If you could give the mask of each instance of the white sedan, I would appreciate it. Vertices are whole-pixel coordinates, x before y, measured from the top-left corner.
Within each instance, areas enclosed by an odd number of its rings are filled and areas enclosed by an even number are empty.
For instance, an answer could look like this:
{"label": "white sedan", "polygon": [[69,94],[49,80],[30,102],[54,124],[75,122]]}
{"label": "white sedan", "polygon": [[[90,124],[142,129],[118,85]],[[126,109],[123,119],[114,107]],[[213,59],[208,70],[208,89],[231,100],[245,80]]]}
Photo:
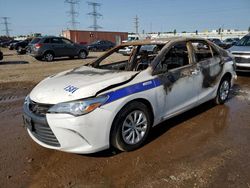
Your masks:
{"label": "white sedan", "polygon": [[[24,122],[31,138],[40,145],[48,148],[75,153],[91,153],[106,149],[112,146],[123,151],[135,150],[143,145],[152,127],[163,121],[179,114],[212,99],[218,104],[222,104],[227,100],[231,86],[236,78],[234,61],[226,51],[204,39],[180,38],[170,38],[166,39],[148,40],[125,43],[107,52],[91,64],[63,72],[49,77],[40,82],[25,99],[24,106]],[[133,50],[129,57],[118,53],[119,49],[133,45]],[[146,45],[156,45],[158,50],[152,54],[140,49]]]}

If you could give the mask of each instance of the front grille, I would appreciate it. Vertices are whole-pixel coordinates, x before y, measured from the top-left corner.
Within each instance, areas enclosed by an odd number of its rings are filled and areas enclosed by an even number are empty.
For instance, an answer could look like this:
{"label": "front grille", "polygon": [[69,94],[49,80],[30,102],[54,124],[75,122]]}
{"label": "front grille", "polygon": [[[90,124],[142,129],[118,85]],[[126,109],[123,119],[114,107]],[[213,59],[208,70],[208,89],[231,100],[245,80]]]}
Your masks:
{"label": "front grille", "polygon": [[235,57],[235,61],[238,63],[250,63],[250,58],[249,58]]}
{"label": "front grille", "polygon": [[241,67],[237,66],[236,70],[239,71],[246,72],[250,72],[250,68],[246,67]]}
{"label": "front grille", "polygon": [[48,110],[52,105],[42,104],[36,103],[32,101],[29,101],[29,103],[24,104],[24,121],[25,125],[30,131],[33,136],[40,141],[45,144],[56,147],[60,147],[60,144],[50,127],[45,116]]}
{"label": "front grille", "polygon": [[45,116],[48,111],[51,106],[52,108],[52,105],[44,104],[40,104],[33,101],[30,101],[29,106],[29,110],[33,113],[40,116]]}
{"label": "front grille", "polygon": [[48,125],[47,123],[47,125],[43,125],[35,123],[34,123],[32,127],[31,133],[32,133],[34,137],[35,137],[40,141],[51,146],[60,147],[60,145],[57,139],[52,131]]}

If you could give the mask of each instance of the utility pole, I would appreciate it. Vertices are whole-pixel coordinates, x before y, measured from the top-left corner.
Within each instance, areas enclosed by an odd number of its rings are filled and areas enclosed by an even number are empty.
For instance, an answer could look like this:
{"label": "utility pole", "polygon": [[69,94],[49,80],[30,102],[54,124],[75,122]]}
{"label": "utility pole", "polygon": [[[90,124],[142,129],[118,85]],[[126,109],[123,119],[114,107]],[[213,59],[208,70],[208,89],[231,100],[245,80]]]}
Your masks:
{"label": "utility pole", "polygon": [[76,7],[75,6],[79,4],[79,0],[65,0],[65,3],[68,3],[70,6],[70,10],[66,12],[69,14],[69,15],[71,19],[69,22],[71,26],[71,27],[74,31],[76,29],[76,25],[80,23],[76,21],[76,17],[77,17],[79,13],[75,10]]}
{"label": "utility pole", "polygon": [[10,36],[9,33],[11,30],[9,28],[10,23],[8,21],[9,17],[2,17],[3,21],[3,23],[2,24],[6,27],[4,28],[6,29],[2,30],[6,32],[6,36],[9,37]]}
{"label": "utility pole", "polygon": [[136,16],[134,19],[134,22],[135,26],[136,34],[139,34],[139,19],[137,15]]}
{"label": "utility pole", "polygon": [[88,27],[94,29],[94,31],[98,31],[96,30],[103,28],[97,24],[97,20],[101,17],[102,17],[102,13],[101,15],[98,11],[97,13],[97,7],[100,7],[101,5],[100,3],[92,2],[88,2],[87,1],[88,5],[92,6],[92,12],[88,13],[87,15],[91,16],[93,19],[93,25],[89,26],[91,27]]}

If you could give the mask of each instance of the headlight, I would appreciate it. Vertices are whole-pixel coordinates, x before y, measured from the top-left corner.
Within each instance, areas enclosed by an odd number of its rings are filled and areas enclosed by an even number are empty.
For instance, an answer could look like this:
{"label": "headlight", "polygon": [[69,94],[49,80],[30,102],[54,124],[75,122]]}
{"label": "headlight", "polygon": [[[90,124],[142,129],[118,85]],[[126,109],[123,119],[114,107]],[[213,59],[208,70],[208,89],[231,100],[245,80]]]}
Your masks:
{"label": "headlight", "polygon": [[55,105],[50,108],[48,112],[51,113],[67,113],[76,116],[78,116],[86,114],[94,110],[99,107],[107,101],[108,97],[106,96],[99,96],[101,97],[91,98],[92,99],[79,100],[70,102],[60,103]]}

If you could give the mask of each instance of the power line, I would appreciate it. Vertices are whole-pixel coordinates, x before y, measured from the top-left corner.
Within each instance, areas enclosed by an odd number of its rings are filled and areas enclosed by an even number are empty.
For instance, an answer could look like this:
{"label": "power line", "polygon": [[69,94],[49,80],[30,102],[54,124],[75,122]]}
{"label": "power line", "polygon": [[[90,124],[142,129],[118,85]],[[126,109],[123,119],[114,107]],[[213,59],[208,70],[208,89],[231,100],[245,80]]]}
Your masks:
{"label": "power line", "polygon": [[92,6],[92,12],[88,13],[87,15],[91,16],[93,19],[93,25],[92,25],[88,28],[93,28],[95,32],[96,31],[98,31],[96,30],[103,28],[97,24],[97,20],[101,17],[102,17],[102,13],[101,15],[98,11],[97,13],[97,7],[100,7],[101,5],[100,3],[92,2],[88,2],[87,1],[88,5]]}
{"label": "power line", "polygon": [[2,17],[3,21],[3,23],[1,24],[5,25],[5,29],[4,30],[2,30],[6,32],[6,36],[10,37],[8,36],[10,36],[9,32],[11,31],[9,28],[10,23],[8,21],[9,17]]}
{"label": "power line", "polygon": [[75,30],[77,26],[77,24],[78,24],[80,23],[76,21],[76,17],[80,14],[75,10],[76,7],[75,6],[79,4],[79,0],[65,0],[65,3],[68,3],[70,6],[70,10],[66,12],[70,15],[69,16],[71,19],[69,22],[71,26],[71,28]]}
{"label": "power line", "polygon": [[139,19],[137,15],[136,16],[134,19],[134,21],[136,33],[137,35],[139,32]]}

